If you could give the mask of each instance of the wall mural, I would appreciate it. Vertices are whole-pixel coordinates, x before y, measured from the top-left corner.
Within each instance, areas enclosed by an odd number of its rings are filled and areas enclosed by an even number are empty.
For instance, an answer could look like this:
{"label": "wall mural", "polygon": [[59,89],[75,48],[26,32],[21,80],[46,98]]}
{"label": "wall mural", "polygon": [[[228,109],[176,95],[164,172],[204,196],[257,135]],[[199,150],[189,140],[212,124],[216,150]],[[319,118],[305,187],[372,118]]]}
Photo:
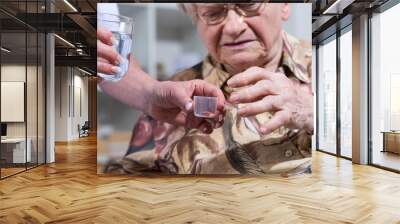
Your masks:
{"label": "wall mural", "polygon": [[[124,40],[120,24],[115,26],[98,21],[98,29],[112,32],[115,38],[112,43],[103,42],[98,48],[99,62],[112,65],[102,51],[104,46],[112,47],[122,55],[131,53],[131,60],[123,60],[114,74],[102,72],[98,91],[98,173],[145,175],[165,175],[188,174],[192,175],[229,174],[255,175],[278,174],[286,176],[311,172],[311,137],[313,133],[313,96],[311,84],[312,57],[311,40],[311,22],[306,15],[311,15],[311,4],[242,3],[238,4],[194,3],[172,4],[123,4],[103,3],[98,5],[98,18],[105,18],[104,14],[112,14],[121,16],[119,23],[130,21],[122,16],[130,17],[134,24],[132,49],[123,52]],[[140,101],[143,95],[123,95],[123,86],[138,77],[135,66],[150,77],[161,77],[176,82],[194,83],[193,80],[202,80],[220,91],[223,99],[222,110],[217,112],[217,98],[194,98],[202,93],[193,94],[193,110],[181,111],[187,119],[201,122],[198,126],[188,123],[178,125],[173,119],[165,120],[166,114],[161,115],[145,109],[142,113],[129,107],[126,102]],[[308,40],[301,36],[299,26],[310,34]],[[127,71],[121,79],[121,71]],[[212,113],[219,113],[217,119]]]}

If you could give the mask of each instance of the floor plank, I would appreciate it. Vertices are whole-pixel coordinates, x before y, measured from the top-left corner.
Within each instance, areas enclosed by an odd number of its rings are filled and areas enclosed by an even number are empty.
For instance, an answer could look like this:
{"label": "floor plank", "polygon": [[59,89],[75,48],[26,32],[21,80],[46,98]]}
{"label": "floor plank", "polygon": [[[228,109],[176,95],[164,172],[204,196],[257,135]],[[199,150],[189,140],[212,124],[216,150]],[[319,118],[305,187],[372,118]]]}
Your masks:
{"label": "floor plank", "polygon": [[90,137],[82,140],[56,146],[56,163],[40,167],[0,181],[0,223],[179,223],[400,223],[400,175],[369,166],[353,165],[350,161],[338,158],[316,151],[313,157],[313,175],[284,178],[277,176],[255,177],[174,177],[153,178],[120,176],[100,176],[96,174],[96,138]]}
{"label": "floor plank", "polygon": [[378,150],[375,150],[373,156],[373,163],[379,165],[393,169],[398,170],[400,170],[400,154],[398,154],[390,152],[382,152]]}

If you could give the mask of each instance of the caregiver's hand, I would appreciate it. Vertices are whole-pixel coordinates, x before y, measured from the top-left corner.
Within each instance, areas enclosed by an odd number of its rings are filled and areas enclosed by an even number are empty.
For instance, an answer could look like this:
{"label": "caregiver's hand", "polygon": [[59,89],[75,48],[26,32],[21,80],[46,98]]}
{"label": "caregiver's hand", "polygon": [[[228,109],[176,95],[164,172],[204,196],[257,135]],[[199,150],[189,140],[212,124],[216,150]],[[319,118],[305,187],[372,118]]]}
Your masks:
{"label": "caregiver's hand", "polygon": [[[202,80],[195,80],[179,82],[166,81],[162,82],[155,80],[148,74],[142,70],[139,63],[131,56],[127,73],[121,81],[117,82],[100,82],[99,85],[101,89],[109,95],[121,102],[134,108],[140,110],[158,120],[169,123],[186,127],[199,129],[205,133],[211,133],[214,128],[220,127],[223,123],[225,98],[221,90],[217,87]],[[214,117],[208,119],[195,117],[193,111],[193,104],[192,100],[194,95],[201,96],[212,96],[217,97],[217,112]]]}
{"label": "caregiver's hand", "polygon": [[[144,109],[144,112],[157,119],[171,123],[182,125],[186,126],[186,127],[199,129],[205,133],[211,133],[214,128],[220,127],[223,123],[225,98],[221,90],[215,86],[208,83],[202,80],[190,80],[192,81],[173,82],[171,81],[157,82],[153,85],[152,90],[148,98],[147,104]],[[208,119],[195,117],[193,113],[193,104],[192,97],[196,95],[199,96],[210,96],[217,97],[217,113],[213,117]]]}
{"label": "caregiver's hand", "polygon": [[[224,108],[225,99],[221,90],[218,88],[201,80],[195,80],[180,82],[170,82],[172,81],[160,82],[156,80],[142,70],[140,65],[132,55],[129,59],[129,67],[126,75],[121,82],[98,82],[101,89],[119,101],[144,112],[156,119],[161,121],[198,129],[205,133],[211,133],[214,128],[218,128],[223,124]],[[122,58],[112,46],[114,41],[111,32],[98,26],[97,33],[98,38],[97,43],[97,72],[113,75],[118,72],[118,64],[122,63]],[[217,112],[214,117],[208,119],[195,117],[193,113],[193,106],[192,99],[194,95],[203,96],[212,96],[217,97]]]}
{"label": "caregiver's hand", "polygon": [[113,75],[119,72],[120,67],[119,69],[118,65],[122,63],[123,59],[113,47],[113,43],[116,41],[113,36],[111,32],[104,28],[98,26],[97,31],[97,72],[100,73]]}
{"label": "caregiver's hand", "polygon": [[246,105],[238,110],[239,115],[246,117],[266,112],[270,112],[274,115],[269,121],[259,127],[259,131],[264,134],[268,134],[282,126],[297,129],[304,129],[309,133],[313,133],[313,95],[310,84],[304,84],[297,80],[287,78],[285,74],[270,72],[263,68],[257,67],[252,67],[232,77],[228,82],[229,86],[235,88],[244,87],[232,93],[228,101],[236,104],[241,103]]}

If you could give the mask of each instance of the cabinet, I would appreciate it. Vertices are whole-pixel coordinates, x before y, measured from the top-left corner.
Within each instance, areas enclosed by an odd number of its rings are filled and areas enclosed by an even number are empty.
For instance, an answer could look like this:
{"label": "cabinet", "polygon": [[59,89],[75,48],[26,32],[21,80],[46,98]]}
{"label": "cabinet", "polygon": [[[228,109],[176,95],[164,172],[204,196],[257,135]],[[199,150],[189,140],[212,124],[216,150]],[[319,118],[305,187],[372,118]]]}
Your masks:
{"label": "cabinet", "polygon": [[[8,138],[6,139],[2,139],[1,142],[1,146],[2,150],[1,155],[1,160],[6,164],[23,164],[26,162],[31,162],[32,153],[31,152],[31,147],[32,143],[30,138],[29,140],[29,137],[25,143],[25,138]],[[27,147],[24,145],[27,144]]]}
{"label": "cabinet", "polygon": [[400,132],[398,131],[396,132],[382,132],[383,134],[383,152],[390,152],[400,154]]}

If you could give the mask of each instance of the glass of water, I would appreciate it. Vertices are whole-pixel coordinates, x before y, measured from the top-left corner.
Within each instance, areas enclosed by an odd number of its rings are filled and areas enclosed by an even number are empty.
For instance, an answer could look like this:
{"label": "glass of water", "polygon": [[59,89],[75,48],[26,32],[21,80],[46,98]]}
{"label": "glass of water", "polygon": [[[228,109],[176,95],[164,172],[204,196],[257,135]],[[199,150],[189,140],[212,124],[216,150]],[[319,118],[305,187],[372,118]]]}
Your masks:
{"label": "glass of water", "polygon": [[123,58],[123,62],[119,64],[119,69],[118,73],[114,74],[108,74],[98,73],[98,76],[102,77],[104,80],[113,81],[117,81],[121,80],[126,73],[128,69],[129,61],[127,58],[128,54],[131,52],[133,33],[133,19],[128,17],[113,14],[105,13],[98,13],[97,22],[97,26],[104,28],[112,32],[113,36],[116,40],[113,46],[122,57]]}

